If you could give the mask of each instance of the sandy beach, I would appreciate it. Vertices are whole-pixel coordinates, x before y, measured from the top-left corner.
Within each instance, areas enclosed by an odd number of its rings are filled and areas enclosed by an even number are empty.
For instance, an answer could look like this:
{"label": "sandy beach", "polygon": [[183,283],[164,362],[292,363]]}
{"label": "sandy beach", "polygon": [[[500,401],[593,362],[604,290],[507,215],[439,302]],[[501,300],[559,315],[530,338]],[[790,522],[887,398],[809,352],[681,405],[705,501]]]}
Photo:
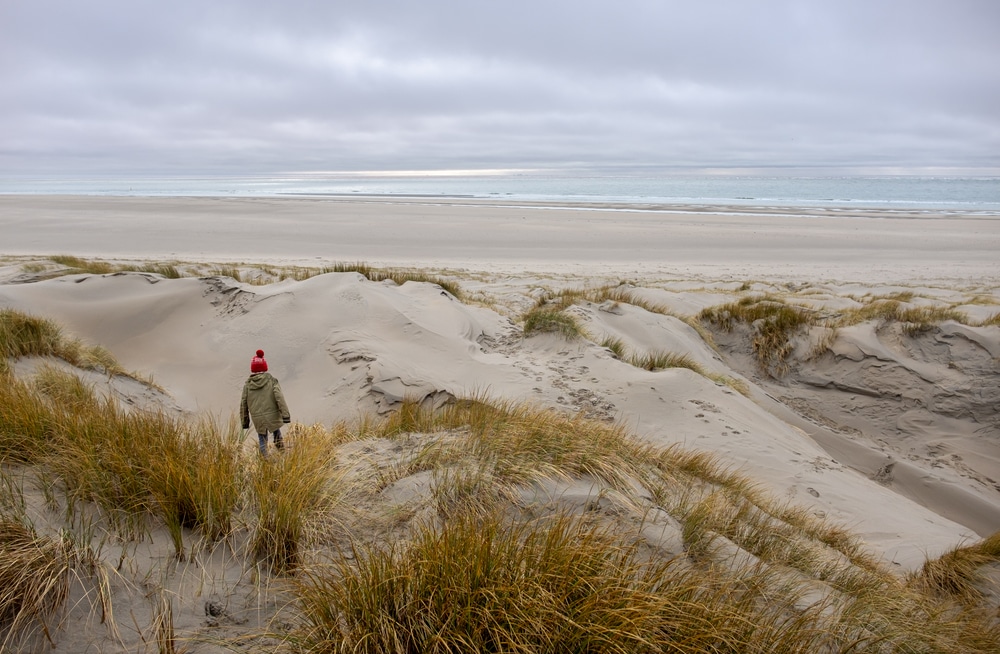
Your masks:
{"label": "sandy beach", "polygon": [[961,216],[907,211],[683,206],[538,205],[466,199],[316,197],[302,198],[119,198],[86,196],[0,196],[0,218],[4,232],[2,253],[12,255],[74,254],[78,256],[293,263],[313,266],[325,261],[363,261],[373,264],[525,272],[536,271],[593,276],[638,274],[719,279],[830,280],[878,284],[946,281],[975,284],[996,280],[1000,225],[995,216]]}
{"label": "sandy beach", "polygon": [[[626,426],[645,442],[710,451],[782,499],[847,526],[900,575],[918,569],[926,559],[1000,531],[1000,325],[1000,216],[793,208],[543,205],[467,199],[346,197],[272,198],[147,198],[0,196],[0,306],[51,318],[76,337],[109,349],[125,368],[153,378],[161,391],[93,378],[126,403],[229,419],[236,410],[250,357],[260,347],[285,390],[295,423],[328,425],[366,415],[388,415],[406,398],[439,407],[456,398],[482,395],[556,409]],[[795,333],[780,374],[755,360],[752,323],[728,330],[699,316],[702,311],[751,297],[800,307],[817,321]],[[636,302],[583,300],[566,309],[589,337],[569,340],[556,333],[525,334],[521,317],[547,295],[609,286]],[[276,268],[329,266],[338,261],[424,270],[461,287],[461,301],[434,283],[373,282],[352,271],[280,280]],[[177,280],[142,272],[61,275],[49,257],[62,254],[114,262],[166,262],[188,273]],[[890,300],[905,309],[953,311],[925,328],[867,316],[862,308]],[[649,370],[628,363],[606,344],[614,340],[631,353],[668,352],[686,356],[698,366]],[[177,629],[194,632],[205,628],[202,597],[179,600]],[[213,592],[228,597],[243,580],[230,578],[228,559],[220,562]],[[40,362],[24,358],[15,364],[16,374],[27,379]],[[240,281],[216,273],[223,264],[240,272]],[[823,326],[853,311],[859,319]]]}

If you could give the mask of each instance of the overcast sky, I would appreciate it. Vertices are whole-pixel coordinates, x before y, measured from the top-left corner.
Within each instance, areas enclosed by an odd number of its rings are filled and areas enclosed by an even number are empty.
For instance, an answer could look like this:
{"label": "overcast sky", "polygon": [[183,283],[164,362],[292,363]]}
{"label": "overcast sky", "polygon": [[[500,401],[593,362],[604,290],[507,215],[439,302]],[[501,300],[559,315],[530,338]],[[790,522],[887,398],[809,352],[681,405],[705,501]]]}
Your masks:
{"label": "overcast sky", "polygon": [[329,170],[528,169],[553,167],[642,168],[840,167],[890,172],[954,169],[1000,174],[1000,3],[996,0],[660,0],[515,0],[329,1],[197,0],[0,0],[0,174],[32,175],[262,173]]}

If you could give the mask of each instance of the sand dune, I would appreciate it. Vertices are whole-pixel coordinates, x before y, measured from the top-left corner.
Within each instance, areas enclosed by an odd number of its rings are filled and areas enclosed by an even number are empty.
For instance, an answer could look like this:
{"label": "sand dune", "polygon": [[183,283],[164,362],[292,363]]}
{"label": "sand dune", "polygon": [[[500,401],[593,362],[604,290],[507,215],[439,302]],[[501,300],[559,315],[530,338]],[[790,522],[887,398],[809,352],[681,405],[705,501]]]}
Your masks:
{"label": "sand dune", "polygon": [[[590,333],[616,335],[637,351],[665,350],[687,354],[708,371],[752,379],[753,396],[771,395],[786,408],[775,411],[697,373],[679,368],[652,372],[627,364],[596,343],[547,334],[524,338],[518,325],[492,309],[460,303],[436,285],[410,282],[401,285],[371,282],[356,273],[337,273],[257,287],[223,278],[163,279],[150,274],[124,273],[103,276],[73,275],[39,282],[0,287],[1,304],[55,319],[86,340],[102,344],[116,354],[124,366],[152,375],[183,410],[229,416],[235,411],[252,352],[263,347],[275,375],[282,381],[295,421],[329,423],[389,409],[406,397],[440,404],[451,398],[481,394],[554,406],[628,424],[643,438],[718,452],[779,495],[813,506],[815,511],[847,523],[890,560],[908,569],[964,540],[1000,529],[994,466],[958,468],[940,463],[935,448],[973,460],[975,451],[964,451],[962,438],[979,443],[979,460],[995,463],[996,414],[979,393],[967,400],[966,418],[952,418],[937,432],[933,420],[918,420],[919,431],[904,428],[924,408],[901,411],[894,426],[891,415],[857,399],[876,401],[881,395],[865,393],[859,383],[818,383],[816,372],[804,367],[791,377],[791,386],[755,375],[748,362],[733,369],[682,320],[622,303],[612,307],[584,303],[573,308]],[[873,356],[885,367],[888,356],[870,327],[860,326],[835,340],[830,363],[816,365],[832,378],[863,374]],[[957,369],[899,355],[895,365],[924,371],[906,377],[910,394],[943,392],[945,380],[954,387],[961,373]],[[1000,340],[997,327],[972,330],[987,342]],[[813,408],[786,420],[802,400]],[[895,464],[880,480],[870,468]],[[874,353],[850,359],[861,343]],[[983,379],[967,376],[965,386],[978,388]],[[838,397],[820,397],[832,385]],[[959,326],[943,327],[940,334],[953,333]],[[893,380],[892,368],[878,379]],[[838,402],[850,399],[846,413]]]}
{"label": "sand dune", "polygon": [[[1000,326],[977,326],[1000,309],[1000,283],[994,257],[1000,246],[1000,221],[914,216],[875,219],[827,215],[722,216],[689,212],[669,220],[646,213],[516,207],[400,202],[0,198],[6,259],[0,262],[0,305],[53,319],[75,336],[109,349],[124,367],[152,377],[162,391],[122,378],[87,377],[131,405],[231,418],[254,351],[261,348],[285,392],[296,424],[323,424],[391,411],[406,397],[437,407],[457,397],[485,396],[557,408],[624,425],[649,442],[711,451],[777,495],[852,528],[874,552],[900,572],[915,570],[928,558],[1000,530]],[[783,298],[823,315],[835,315],[892,293],[908,307],[945,307],[965,312],[968,321],[943,320],[912,334],[902,324],[869,319],[826,332],[814,327],[797,334],[786,375],[767,375],[752,355],[752,327],[710,328],[715,348],[690,323],[701,310],[750,296]],[[243,279],[269,280],[276,265],[319,265],[335,259],[417,264],[460,284],[462,302],[432,282],[373,282],[354,272],[320,274],[307,279],[251,283],[214,273],[217,261],[239,261]],[[605,284],[627,292],[636,302],[580,300],[567,309],[588,336],[571,340],[553,332],[525,336],[519,317],[541,297]],[[44,256],[57,251],[125,260],[179,261],[191,276],[175,279],[139,272],[64,275]],[[224,598],[251,590],[232,559],[217,553],[218,566],[177,576],[182,586],[215,574],[208,591]],[[641,369],[600,344],[613,338],[630,354],[665,352],[686,355],[695,368]],[[587,503],[595,492],[586,479],[564,487],[532,491]],[[387,494],[400,503],[429,492],[426,478],[403,479]],[[184,596],[181,628],[205,629],[200,599]],[[666,552],[682,547],[669,521],[648,525]],[[279,611],[275,608],[231,615],[224,628],[272,619]],[[366,444],[365,463],[400,456],[399,444]],[[29,376],[41,362],[26,358],[15,363],[18,376]]]}

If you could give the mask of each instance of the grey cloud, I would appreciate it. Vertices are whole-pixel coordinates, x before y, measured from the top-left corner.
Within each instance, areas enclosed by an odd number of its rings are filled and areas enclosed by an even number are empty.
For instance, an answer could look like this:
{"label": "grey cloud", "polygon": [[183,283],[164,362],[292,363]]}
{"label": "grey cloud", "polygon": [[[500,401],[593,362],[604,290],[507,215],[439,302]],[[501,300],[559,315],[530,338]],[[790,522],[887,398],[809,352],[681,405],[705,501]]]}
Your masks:
{"label": "grey cloud", "polygon": [[1000,47],[993,33],[1000,22],[1000,5],[985,0],[846,2],[665,2],[636,0],[525,3],[427,2],[91,2],[37,0],[31,3],[6,3],[0,15],[0,172],[78,172],[79,167],[123,171],[459,168],[557,166],[1000,166]]}

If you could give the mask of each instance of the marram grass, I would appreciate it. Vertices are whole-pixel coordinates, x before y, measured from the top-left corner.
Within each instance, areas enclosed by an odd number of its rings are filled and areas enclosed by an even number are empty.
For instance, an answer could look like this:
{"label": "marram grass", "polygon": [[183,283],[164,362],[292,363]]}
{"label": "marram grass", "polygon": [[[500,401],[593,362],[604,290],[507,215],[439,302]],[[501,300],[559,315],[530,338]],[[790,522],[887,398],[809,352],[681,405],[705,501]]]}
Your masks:
{"label": "marram grass", "polygon": [[343,272],[357,272],[371,281],[376,282],[390,280],[397,284],[401,285],[409,281],[436,284],[455,297],[461,299],[462,293],[460,286],[454,281],[438,276],[416,271],[401,270],[375,267],[362,262],[354,263],[338,263],[322,268],[320,273]]}
{"label": "marram grass", "polygon": [[605,528],[587,516],[557,515],[522,521],[488,509],[459,512],[443,523],[420,525],[409,541],[355,547],[350,556],[306,567],[293,579],[303,623],[289,638],[294,651],[387,653],[453,651],[472,652],[797,652],[989,652],[1000,640],[988,620],[944,612],[896,582],[880,579],[837,605],[836,592],[819,599],[805,599],[810,584],[792,580],[776,568],[760,566],[732,576],[720,567],[691,565],[682,557],[660,560],[640,556],[635,541]]}
{"label": "marram grass", "polygon": [[0,651],[23,651],[27,649],[42,649],[42,639],[51,646],[56,645],[61,616],[71,595],[72,584],[77,581],[92,612],[101,611],[101,619],[111,635],[117,637],[118,633],[111,609],[108,573],[89,546],[79,546],[67,532],[54,536],[40,536],[22,514],[17,516],[4,512],[0,517]]}
{"label": "marram grass", "polygon": [[557,307],[539,306],[532,309],[522,316],[524,334],[528,336],[538,333],[558,333],[568,340],[584,337],[584,333],[577,319],[572,315]]}
{"label": "marram grass", "polygon": [[295,436],[289,435],[283,451],[272,452],[267,458],[259,457],[249,477],[250,492],[256,513],[252,527],[250,548],[254,557],[265,562],[277,574],[293,573],[303,564],[306,548],[321,538],[325,529],[329,527],[339,499],[345,488],[339,482],[339,473],[335,470],[336,458],[335,439],[328,433],[315,430],[304,430]]}
{"label": "marram grass", "polygon": [[75,564],[74,551],[67,539],[40,538],[31,527],[11,518],[0,518],[0,624],[7,632],[0,645],[0,650],[7,651],[35,632],[43,634],[48,641],[54,644],[54,632],[56,625],[56,615],[68,598],[72,570]]}
{"label": "marram grass", "polygon": [[[374,546],[355,551],[352,562],[341,560],[328,567],[312,567],[297,578],[297,592],[305,623],[293,640],[299,651],[387,653],[451,651],[474,652],[661,652],[766,651],[778,629],[774,619],[764,620],[746,590],[705,573],[696,574],[678,561],[650,562],[637,557],[635,547],[583,519],[562,516],[530,522],[510,522],[494,513],[462,513],[442,526],[420,528],[410,543],[384,547]],[[815,632],[802,628],[782,651],[814,651],[820,640]]]}
{"label": "marram grass", "polygon": [[[751,332],[752,349],[761,367],[773,376],[780,376],[787,371],[786,359],[793,350],[792,338],[813,326],[828,327],[832,338],[838,328],[869,321],[902,324],[905,333],[912,336],[928,331],[941,322],[951,320],[967,324],[969,320],[966,314],[949,307],[904,306],[912,297],[912,292],[864,299],[862,306],[831,315],[825,315],[806,307],[788,303],[782,298],[769,295],[744,297],[735,302],[707,308],[700,312],[698,319],[728,332],[737,324],[747,325]],[[983,321],[979,326],[986,326],[990,321]]]}
{"label": "marram grass", "polygon": [[111,353],[101,346],[87,346],[78,339],[65,336],[61,327],[52,320],[35,316],[10,308],[2,308],[0,312],[0,359],[4,360],[32,356],[50,356],[59,358],[79,368],[102,371],[108,374],[126,374]]}
{"label": "marram grass", "polygon": [[745,297],[736,302],[704,309],[699,315],[700,320],[713,324],[726,331],[732,330],[734,324],[741,323],[752,327],[752,348],[760,364],[764,369],[779,375],[786,370],[785,360],[792,350],[791,337],[814,322],[810,311],[802,307],[788,304],[765,295],[765,297]]}

